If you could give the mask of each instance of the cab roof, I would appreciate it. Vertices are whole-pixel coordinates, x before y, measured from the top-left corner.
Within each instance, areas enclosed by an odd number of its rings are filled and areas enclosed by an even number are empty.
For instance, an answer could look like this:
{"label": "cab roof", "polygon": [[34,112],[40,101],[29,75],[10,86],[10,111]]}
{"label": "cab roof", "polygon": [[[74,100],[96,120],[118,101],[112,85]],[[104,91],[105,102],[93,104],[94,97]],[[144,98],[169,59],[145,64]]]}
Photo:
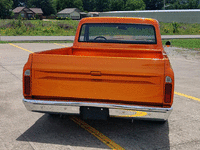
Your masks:
{"label": "cab roof", "polygon": [[131,23],[146,24],[154,24],[152,25],[158,24],[158,21],[156,19],[148,18],[134,17],[136,18],[130,17],[87,17],[89,18],[84,18],[79,22],[83,24],[84,23]]}

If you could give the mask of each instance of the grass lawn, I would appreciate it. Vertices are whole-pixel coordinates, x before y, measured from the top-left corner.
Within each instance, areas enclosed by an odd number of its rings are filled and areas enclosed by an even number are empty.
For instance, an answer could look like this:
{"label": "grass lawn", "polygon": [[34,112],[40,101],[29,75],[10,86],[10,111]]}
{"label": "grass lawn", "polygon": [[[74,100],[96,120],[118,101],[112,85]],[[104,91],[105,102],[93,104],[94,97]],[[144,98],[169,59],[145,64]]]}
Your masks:
{"label": "grass lawn", "polygon": [[[75,35],[76,31],[79,21],[75,20],[52,20],[48,21],[36,20],[22,20],[0,19],[0,34],[3,36],[15,36],[19,35],[28,36],[71,36]],[[164,23],[160,22],[160,29],[161,35],[196,35],[200,34],[200,24],[195,23],[197,24],[176,23]]]}
{"label": "grass lawn", "polygon": [[164,23],[160,22],[160,29],[161,35],[199,35],[200,33],[200,24],[196,23],[192,24],[186,23],[175,23],[177,26],[177,30],[176,28],[175,33],[173,33],[175,26],[174,28],[173,23]]}
{"label": "grass lawn", "polygon": [[[200,39],[171,39],[173,40],[168,40],[170,41],[172,46],[177,47],[181,47],[185,48],[194,49],[200,50]],[[166,41],[169,41],[167,40],[162,40],[163,45],[165,45]]]}
{"label": "grass lawn", "polygon": [[3,36],[71,36],[75,35],[77,26],[78,26],[79,21],[75,20],[68,20],[50,21],[32,20],[11,20],[5,19],[7,20],[0,20],[0,34]]}
{"label": "grass lawn", "polygon": [[4,41],[0,41],[0,44],[4,43],[8,43],[10,42]]}

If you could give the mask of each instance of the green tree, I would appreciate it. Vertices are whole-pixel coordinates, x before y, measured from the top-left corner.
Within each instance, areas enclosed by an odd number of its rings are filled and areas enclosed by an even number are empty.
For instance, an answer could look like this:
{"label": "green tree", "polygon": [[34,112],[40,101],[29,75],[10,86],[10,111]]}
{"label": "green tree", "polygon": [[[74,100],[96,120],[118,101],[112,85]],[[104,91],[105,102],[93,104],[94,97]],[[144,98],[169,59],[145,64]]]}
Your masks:
{"label": "green tree", "polygon": [[56,6],[57,12],[58,12],[66,8],[77,8],[81,10],[82,12],[83,8],[83,4],[82,0],[57,0]]}
{"label": "green tree", "polygon": [[128,0],[126,1],[125,10],[145,10],[146,5],[145,4],[143,1],[144,0]]}
{"label": "green tree", "polygon": [[96,5],[95,0],[82,0],[83,4],[83,8],[84,10],[89,12],[92,11],[96,10],[95,5]]}
{"label": "green tree", "polygon": [[200,8],[200,1],[198,0],[189,0],[188,9],[196,9]]}
{"label": "green tree", "polygon": [[57,10],[56,6],[57,0],[52,0],[52,6],[55,11],[55,12],[54,16],[57,12]]}
{"label": "green tree", "polygon": [[0,18],[2,19],[9,18],[11,16],[12,12],[13,11],[9,11],[12,9],[13,1],[11,0],[1,0],[0,3]]}
{"label": "green tree", "polygon": [[196,9],[200,8],[200,5],[199,0],[184,0],[186,1],[182,0],[167,0],[165,5],[167,5],[169,6],[165,9]]}
{"label": "green tree", "polygon": [[164,0],[142,0],[145,2],[146,6],[146,8],[144,9],[149,10],[161,10],[163,8],[164,4],[164,2],[163,4]]}
{"label": "green tree", "polygon": [[110,10],[113,11],[123,11],[124,9],[124,1],[122,0],[110,0]]}
{"label": "green tree", "polygon": [[24,6],[25,4],[25,0],[13,0],[13,6],[12,7],[13,9],[17,7]]}
{"label": "green tree", "polygon": [[81,9],[79,10],[83,11],[83,4],[82,0],[74,0],[73,7],[76,8]]}
{"label": "green tree", "polygon": [[94,10],[99,12],[108,11],[109,9],[109,1],[107,0],[96,0],[96,6],[95,4],[96,8],[95,6]]}
{"label": "green tree", "polygon": [[56,3],[56,8],[57,12],[61,11],[65,6],[65,4],[63,7],[63,2],[61,0],[57,0]]}
{"label": "green tree", "polygon": [[47,15],[55,14],[56,13],[56,9],[52,6],[55,6],[53,4],[53,0],[39,0],[40,2],[40,8],[43,10],[44,14],[44,15],[49,16]]}
{"label": "green tree", "polygon": [[52,15],[50,14],[54,14],[56,13],[56,9],[54,4],[54,0],[30,0],[28,1],[27,2],[27,7],[31,8],[38,7],[36,8],[41,8],[45,16]]}

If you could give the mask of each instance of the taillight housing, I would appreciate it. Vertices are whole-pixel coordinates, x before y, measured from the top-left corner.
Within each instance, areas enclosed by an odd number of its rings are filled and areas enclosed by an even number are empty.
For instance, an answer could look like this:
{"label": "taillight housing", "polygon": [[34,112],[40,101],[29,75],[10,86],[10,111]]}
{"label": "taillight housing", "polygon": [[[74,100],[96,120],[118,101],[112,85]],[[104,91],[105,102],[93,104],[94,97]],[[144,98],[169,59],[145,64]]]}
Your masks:
{"label": "taillight housing", "polygon": [[172,93],[172,84],[165,84],[165,93],[164,102],[167,103],[171,103]]}
{"label": "taillight housing", "polygon": [[164,102],[167,103],[171,103],[172,101],[172,81],[171,77],[167,76],[165,78],[165,93]]}
{"label": "taillight housing", "polygon": [[26,71],[25,69],[24,76],[24,94],[29,95],[30,95],[30,90],[31,84],[29,83],[31,83],[30,79],[30,75],[31,73],[29,69],[27,69]]}

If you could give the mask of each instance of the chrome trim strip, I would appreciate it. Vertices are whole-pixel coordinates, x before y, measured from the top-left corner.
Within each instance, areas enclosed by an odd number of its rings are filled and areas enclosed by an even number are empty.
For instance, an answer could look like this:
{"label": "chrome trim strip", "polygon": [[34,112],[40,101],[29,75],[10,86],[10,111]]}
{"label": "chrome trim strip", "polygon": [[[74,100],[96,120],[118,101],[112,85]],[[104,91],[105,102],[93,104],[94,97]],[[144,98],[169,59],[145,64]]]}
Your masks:
{"label": "chrome trim strip", "polygon": [[52,113],[75,114],[79,114],[80,112],[80,106],[100,107],[105,108],[109,108],[109,112],[110,116],[123,117],[130,117],[147,119],[154,120],[167,120],[172,110],[172,107],[170,108],[147,107],[122,104],[116,104],[102,103],[82,102],[74,102],[69,100],[67,101],[49,101],[39,100],[23,99],[23,102],[27,110],[37,112],[48,113]]}

